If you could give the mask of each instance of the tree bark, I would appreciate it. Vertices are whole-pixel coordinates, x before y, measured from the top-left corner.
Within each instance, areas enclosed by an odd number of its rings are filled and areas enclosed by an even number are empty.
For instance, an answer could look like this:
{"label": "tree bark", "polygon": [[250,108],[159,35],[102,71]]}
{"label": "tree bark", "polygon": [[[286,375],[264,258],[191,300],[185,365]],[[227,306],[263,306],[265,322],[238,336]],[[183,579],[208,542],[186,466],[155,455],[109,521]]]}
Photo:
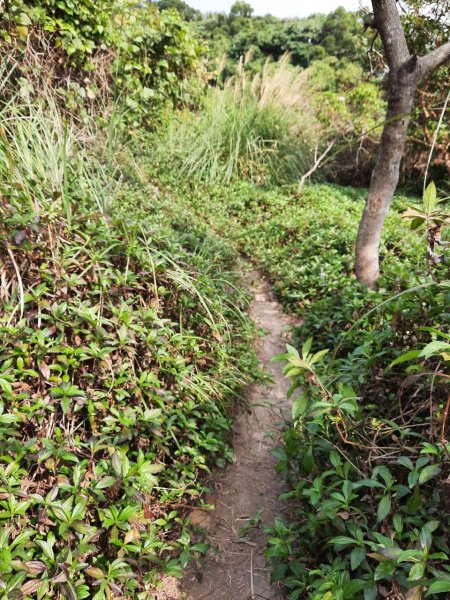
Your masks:
{"label": "tree bark", "polygon": [[370,182],[368,197],[359,226],[356,244],[355,267],[357,279],[370,287],[374,287],[379,277],[379,249],[383,225],[394,193],[398,183],[401,163],[416,90],[420,80],[450,58],[450,42],[431,52],[426,56],[419,58],[409,52],[397,7],[396,0],[372,0],[374,15],[374,26],[380,34],[390,71],[387,114],[376,163]]}
{"label": "tree bark", "polygon": [[355,267],[357,279],[370,287],[374,287],[379,277],[379,250],[383,225],[389,209],[390,204],[398,183],[401,161],[407,136],[407,132],[410,121],[410,114],[413,107],[416,85],[414,80],[404,84],[398,79],[391,78],[391,82],[386,119],[386,123],[383,130],[376,163],[371,179],[368,197],[360,223],[356,243],[356,262]]}

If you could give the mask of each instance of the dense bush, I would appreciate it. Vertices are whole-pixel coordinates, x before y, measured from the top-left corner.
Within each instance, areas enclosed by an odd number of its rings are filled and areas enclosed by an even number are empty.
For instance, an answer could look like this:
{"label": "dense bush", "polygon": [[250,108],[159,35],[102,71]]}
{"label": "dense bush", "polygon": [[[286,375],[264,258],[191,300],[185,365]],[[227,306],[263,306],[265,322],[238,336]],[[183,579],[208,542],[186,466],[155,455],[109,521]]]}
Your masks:
{"label": "dense bush", "polygon": [[190,21],[200,20],[202,16],[201,12],[197,10],[190,7],[187,3],[182,0],[157,0],[157,5],[159,10],[162,11],[169,9],[175,9],[182,15],[185,20]]}
{"label": "dense bush", "polygon": [[37,23],[46,31],[55,35],[56,46],[62,47],[72,60],[84,62],[87,56],[92,54],[99,45],[111,43],[113,38],[113,25],[111,15],[111,3],[105,0],[87,1],[77,2],[69,0],[65,2],[58,2],[54,0],[36,0],[30,3],[19,0],[14,0],[8,3],[8,10],[2,15],[3,25],[9,30],[2,33],[8,41],[12,41],[12,37],[18,34],[22,38],[27,37],[28,32],[27,28]]}
{"label": "dense bush", "polygon": [[231,273],[235,254],[203,226],[192,224],[192,215],[159,197],[157,191],[140,176],[137,164],[124,149],[116,162],[117,139],[101,140],[108,152],[86,146],[85,140],[97,137],[100,132],[67,128],[55,107],[11,106],[1,109],[2,135],[0,142],[0,253],[2,260],[0,318],[1,357],[0,382],[0,598],[151,598],[160,573],[179,576],[190,558],[205,552],[205,544],[193,544],[185,504],[194,502],[202,490],[202,477],[211,464],[222,465],[232,456],[227,442],[232,400],[254,368],[251,328],[243,312],[245,299],[238,293]]}
{"label": "dense bush", "polygon": [[[271,15],[255,16],[250,5],[247,9],[222,13],[208,13],[196,22],[195,27],[208,44],[211,69],[220,82],[235,73],[242,56],[250,56],[248,68],[254,73],[260,72],[268,56],[277,62],[285,53],[289,53],[294,66],[307,70],[314,65],[323,76],[327,68],[342,89],[326,97],[309,94],[308,103],[317,107],[327,125],[327,130],[334,129],[341,137],[345,129],[346,141],[340,148],[343,152],[335,154],[334,160],[327,162],[327,178],[344,184],[368,185],[377,149],[377,142],[384,119],[382,100],[384,96],[387,70],[384,62],[380,40],[373,37],[373,30],[363,24],[368,15],[364,9],[355,14],[339,8],[327,15],[317,14],[297,19],[278,19]],[[444,65],[431,77],[420,85],[410,130],[410,141],[407,145],[402,166],[402,181],[414,181],[423,176],[439,118],[447,93],[448,65]],[[448,38],[448,24],[445,16],[448,12],[448,2],[425,2],[411,0],[402,15],[408,43],[412,53],[423,55],[432,47],[445,43]],[[433,178],[442,184],[450,171],[448,132],[444,124],[438,137],[431,166]],[[350,93],[348,81],[340,80],[340,71],[346,70],[349,75],[353,66],[351,85],[356,93]],[[222,75],[213,69],[221,66]]]}
{"label": "dense bush", "polygon": [[252,8],[247,4],[247,10],[230,10],[230,14],[218,13],[208,13],[202,20],[198,20],[195,25],[200,35],[208,40],[212,59],[225,54],[231,59],[227,67],[229,73],[234,70],[233,62],[237,63],[241,57],[252,51],[252,60],[255,67],[263,64],[269,56],[276,60],[286,53],[290,53],[294,64],[306,68],[312,61],[329,56],[340,57],[344,55],[361,64],[365,64],[367,60],[364,50],[362,31],[356,13],[346,11],[341,7],[328,15],[314,14],[306,18],[290,19],[279,19],[269,14],[263,17],[254,16]]}
{"label": "dense bush", "polygon": [[28,96],[45,92],[50,87],[61,96],[66,107],[74,113],[79,105],[103,110],[115,98],[115,109],[125,113],[129,122],[152,127],[169,110],[175,107],[192,106],[203,86],[201,60],[201,48],[192,31],[176,10],[158,11],[152,3],[141,3],[136,0],[108,2],[56,2],[52,0],[36,0],[30,3],[12,0],[0,18],[0,34],[7,42],[4,51],[14,71],[11,81],[18,83],[15,87]]}

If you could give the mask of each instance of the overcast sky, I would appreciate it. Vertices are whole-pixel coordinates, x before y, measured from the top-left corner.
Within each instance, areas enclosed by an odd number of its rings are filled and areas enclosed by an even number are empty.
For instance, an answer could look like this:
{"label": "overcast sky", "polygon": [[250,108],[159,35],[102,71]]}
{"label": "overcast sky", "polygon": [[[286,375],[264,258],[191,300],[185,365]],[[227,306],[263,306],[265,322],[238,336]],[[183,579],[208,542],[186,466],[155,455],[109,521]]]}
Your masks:
{"label": "overcast sky", "polygon": [[[307,16],[313,13],[329,13],[339,6],[343,6],[348,10],[357,10],[360,4],[360,0],[273,0],[246,0],[252,5],[255,10],[255,14],[262,15],[269,13],[279,17]],[[228,13],[235,0],[186,0],[189,5],[204,12],[219,12],[223,11]]]}

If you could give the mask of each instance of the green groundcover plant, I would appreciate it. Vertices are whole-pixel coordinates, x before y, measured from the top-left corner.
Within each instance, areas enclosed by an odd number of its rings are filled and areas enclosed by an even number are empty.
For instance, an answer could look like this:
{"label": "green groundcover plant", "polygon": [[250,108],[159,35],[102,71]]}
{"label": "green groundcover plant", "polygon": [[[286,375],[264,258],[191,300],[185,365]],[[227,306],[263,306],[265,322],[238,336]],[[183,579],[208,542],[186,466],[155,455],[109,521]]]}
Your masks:
{"label": "green groundcover plant", "polygon": [[[291,379],[292,425],[285,433],[283,446],[276,451],[279,474],[286,474],[291,490],[283,497],[292,507],[292,519],[286,523],[279,518],[268,532],[267,558],[273,569],[273,580],[283,582],[289,597],[315,600],[370,599],[395,596],[411,599],[447,597],[450,590],[449,544],[447,488],[448,458],[443,430],[446,423],[448,390],[447,381],[449,302],[446,249],[434,241],[445,235],[446,203],[436,203],[432,185],[428,188],[423,207],[419,200],[397,197],[387,223],[382,248],[384,274],[377,292],[358,287],[353,275],[352,248],[364,199],[364,192],[330,185],[309,185],[300,196],[293,189],[255,186],[240,182],[226,187],[191,184],[178,187],[180,199],[267,272],[284,304],[304,319],[297,333],[302,340],[299,350],[293,345],[278,359],[286,362],[285,375]],[[172,190],[173,175],[159,175]]]}
{"label": "green groundcover plant", "polygon": [[[306,318],[301,335],[306,336],[314,330],[317,339],[332,341],[332,351],[313,349],[313,337],[308,337],[300,351],[291,346],[277,360],[286,361],[285,374],[292,382],[291,390],[293,426],[285,433],[285,445],[277,451],[279,472],[287,473],[292,489],[286,496],[295,502],[293,522],[287,526],[279,520],[270,533],[267,557],[274,567],[273,579],[284,581],[292,599],[307,597],[314,600],[356,598],[372,599],[397,595],[408,600],[426,598],[448,597],[450,590],[448,495],[449,454],[446,439],[449,399],[448,385],[449,335],[449,288],[445,244],[438,255],[435,240],[448,222],[448,212],[431,184],[425,191],[423,205],[416,203],[403,214],[415,229],[424,229],[428,243],[427,262],[417,274],[416,285],[374,298],[374,306],[359,313],[359,318],[342,330],[342,322],[321,330],[320,325],[331,312],[331,303],[312,305],[313,318]],[[313,557],[308,550],[313,543],[316,551]],[[347,292],[344,299],[350,303],[352,299]]]}

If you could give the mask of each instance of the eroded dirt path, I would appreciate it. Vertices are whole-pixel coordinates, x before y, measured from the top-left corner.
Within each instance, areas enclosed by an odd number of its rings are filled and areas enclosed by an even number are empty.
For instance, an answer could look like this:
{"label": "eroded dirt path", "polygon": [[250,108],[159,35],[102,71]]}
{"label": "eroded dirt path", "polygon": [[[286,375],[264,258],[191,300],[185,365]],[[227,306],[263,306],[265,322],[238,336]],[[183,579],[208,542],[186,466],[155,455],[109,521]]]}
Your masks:
{"label": "eroded dirt path", "polygon": [[[269,388],[258,384],[250,389],[248,399],[252,412],[240,416],[237,422],[234,439],[235,462],[222,473],[216,472],[210,486],[213,492],[207,500],[216,506],[215,512],[207,513],[197,510],[191,515],[192,521],[206,528],[210,547],[202,576],[195,572],[188,572],[182,584],[182,593],[177,597],[195,600],[281,600],[280,590],[270,583],[270,572],[265,563],[264,553],[265,543],[264,526],[273,523],[276,516],[282,515],[285,508],[278,497],[284,490],[283,476],[275,473],[276,460],[270,451],[280,443],[280,424],[289,412],[289,405],[286,396],[289,384],[282,374],[282,364],[271,362],[272,357],[285,349],[287,325],[293,325],[294,321],[283,313],[281,306],[274,298],[267,283],[259,273],[253,271],[249,277],[255,297],[250,313],[255,324],[266,331],[268,335],[258,338],[257,347],[259,361],[271,372],[274,382]],[[259,528],[250,526],[259,523]]]}

